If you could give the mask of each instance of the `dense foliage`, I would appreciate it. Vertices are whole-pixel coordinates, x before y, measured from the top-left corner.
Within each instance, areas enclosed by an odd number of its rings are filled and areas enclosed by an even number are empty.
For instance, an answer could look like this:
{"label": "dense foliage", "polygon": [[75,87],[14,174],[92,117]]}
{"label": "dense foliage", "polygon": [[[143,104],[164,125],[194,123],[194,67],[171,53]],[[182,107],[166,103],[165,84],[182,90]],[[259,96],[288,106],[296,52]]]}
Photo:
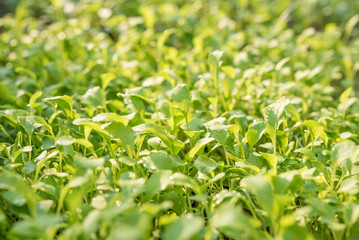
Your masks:
{"label": "dense foliage", "polygon": [[159,1],[155,0],[63,0],[21,1],[15,11],[0,18],[0,239],[287,239],[359,239],[359,100],[359,14],[359,0],[228,0]]}

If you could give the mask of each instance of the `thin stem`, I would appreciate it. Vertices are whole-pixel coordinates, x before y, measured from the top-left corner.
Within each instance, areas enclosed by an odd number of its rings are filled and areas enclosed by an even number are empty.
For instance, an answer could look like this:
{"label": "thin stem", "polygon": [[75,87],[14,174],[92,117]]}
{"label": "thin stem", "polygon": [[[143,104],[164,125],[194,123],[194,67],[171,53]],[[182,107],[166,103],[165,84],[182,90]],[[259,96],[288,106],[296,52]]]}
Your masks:
{"label": "thin stem", "polygon": [[[32,151],[33,150],[29,151],[29,159],[31,162],[32,155]],[[29,145],[31,148],[32,141],[31,140],[31,136],[29,136]]]}
{"label": "thin stem", "polygon": [[228,157],[227,154],[226,148],[224,144],[222,144],[224,151],[225,156],[227,165],[230,165],[230,162]]}
{"label": "thin stem", "polygon": [[276,136],[274,136],[273,141],[273,154],[276,155]]}

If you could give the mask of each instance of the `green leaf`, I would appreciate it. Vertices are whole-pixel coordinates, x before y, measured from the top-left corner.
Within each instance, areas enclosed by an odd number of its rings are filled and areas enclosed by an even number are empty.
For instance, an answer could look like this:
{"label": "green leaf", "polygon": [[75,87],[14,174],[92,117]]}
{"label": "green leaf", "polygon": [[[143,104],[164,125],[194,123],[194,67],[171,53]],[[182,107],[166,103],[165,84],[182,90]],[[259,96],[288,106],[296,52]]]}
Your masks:
{"label": "green leaf", "polygon": [[175,167],[183,164],[178,162],[174,161],[174,159],[166,153],[162,152],[154,152],[156,153],[151,153],[148,157],[144,157],[143,160],[148,163],[154,168],[158,170],[175,170]]}
{"label": "green leaf", "polygon": [[35,205],[38,198],[37,194],[34,191],[24,180],[24,179],[17,174],[12,173],[8,171],[3,168],[0,168],[0,189],[3,189],[8,190],[12,192],[17,192],[27,199],[28,207],[29,205],[31,211],[34,213],[35,209]]}
{"label": "green leaf", "polygon": [[300,148],[294,151],[294,152],[298,153],[297,152],[304,154],[310,161],[316,161],[317,159],[313,152],[309,149],[305,148]]}
{"label": "green leaf", "polygon": [[315,142],[321,135],[324,131],[324,127],[318,123],[312,120],[307,120],[303,122],[303,125],[307,126],[309,130],[312,135],[313,139],[313,142]]}
{"label": "green leaf", "polygon": [[262,152],[259,153],[265,158],[265,159],[268,163],[270,167],[275,169],[277,166],[277,157],[276,155]]}
{"label": "green leaf", "polygon": [[219,230],[229,237],[235,239],[243,239],[243,235],[249,238],[247,239],[265,239],[265,236],[259,231],[257,229],[260,225],[260,223],[252,218],[248,216],[238,207],[231,206],[230,204],[223,204],[218,208],[214,211],[213,216],[211,220],[211,225]]}
{"label": "green leaf", "polygon": [[355,224],[358,220],[359,218],[359,205],[353,202],[350,202],[346,204],[344,208],[344,213],[343,215],[344,221],[347,226],[351,226]]}
{"label": "green leaf", "polygon": [[92,121],[97,122],[101,122],[109,120],[112,121],[121,123],[126,126],[128,125],[128,121],[129,121],[127,117],[118,115],[119,114],[111,113],[100,113],[92,118]]}
{"label": "green leaf", "polygon": [[219,163],[210,158],[209,159],[206,155],[202,155],[198,157],[195,162],[194,165],[197,169],[203,173],[207,174],[215,170],[219,165]]}
{"label": "green leaf", "polygon": [[[249,163],[259,168],[262,168],[264,165],[263,157],[261,157],[261,155],[256,152],[254,152],[250,154],[247,160],[248,162]],[[269,166],[271,166],[270,163]]]}
{"label": "green leaf", "polygon": [[[212,202],[212,206],[217,206],[224,202],[227,199],[231,200],[230,201],[230,202],[234,202],[241,198],[242,195],[238,192],[233,190],[230,191],[225,189],[223,190],[222,190],[218,193],[213,196]],[[217,210],[216,208],[215,212],[215,214]],[[230,205],[229,208],[232,208]],[[218,224],[216,221],[215,224]]]}
{"label": "green leaf", "polygon": [[100,134],[104,138],[109,140],[109,132],[102,128],[102,126],[100,124],[93,122],[92,123],[90,119],[77,119],[73,121],[74,126],[75,125],[82,125],[92,130],[94,130]]}
{"label": "green leaf", "polygon": [[125,95],[129,97],[134,105],[138,105],[142,106],[137,108],[140,109],[144,109],[144,104],[142,103],[146,103],[149,104],[155,111],[157,108],[157,103],[156,103],[148,98],[142,95],[134,93],[126,93]]}
{"label": "green leaf", "polygon": [[283,233],[283,240],[301,239],[305,240],[309,240],[313,239],[310,234],[305,227],[299,225],[293,215],[287,215],[281,219],[281,225]]}
{"label": "green leaf", "polygon": [[99,86],[95,86],[97,87],[90,88],[82,97],[84,103],[90,106],[95,107],[104,106],[105,100],[104,93],[103,95],[102,91]]}
{"label": "green leaf", "polygon": [[271,104],[265,108],[263,113],[265,120],[265,122],[274,126],[273,123],[274,123],[278,124],[280,118],[283,113],[284,109],[290,102],[289,98],[283,97]]}
{"label": "green leaf", "polygon": [[15,98],[12,95],[8,87],[8,86],[1,82],[0,83],[0,102],[1,104],[5,104],[14,102]]}
{"label": "green leaf", "polygon": [[263,177],[258,175],[254,176],[250,176],[245,178],[241,181],[241,186],[245,188],[248,191],[255,196],[259,203],[267,213],[274,214],[273,210],[274,204],[275,203],[273,191],[271,186],[267,180]]}
{"label": "green leaf", "polygon": [[35,93],[30,97],[29,104],[30,106],[35,103],[38,98],[42,96],[43,92],[41,91],[39,91]]}
{"label": "green leaf", "polygon": [[208,186],[209,186],[213,183],[220,180],[226,176],[226,173],[222,172],[220,173],[219,173],[212,178],[207,181],[206,183],[201,185],[200,187],[202,192],[205,192]]}
{"label": "green leaf", "polygon": [[280,124],[280,119],[283,113],[285,106],[289,104],[291,102],[285,97],[283,97],[278,100],[265,108],[264,109],[263,114],[265,121],[267,133],[268,133],[272,141],[273,145],[274,153],[276,150],[276,133],[278,128]]}
{"label": "green leaf", "polygon": [[13,235],[19,237],[17,238],[26,239],[41,239],[46,238],[47,233],[51,231],[55,231],[55,233],[60,226],[60,225],[63,220],[61,216],[53,214],[38,214],[35,219],[26,219],[22,221],[17,222],[13,227],[10,232]]}
{"label": "green leaf", "polygon": [[[223,51],[217,50],[215,50],[209,54],[208,60],[210,68],[211,73],[214,80],[216,84],[217,85],[218,81],[219,69],[221,65],[222,64],[221,59],[223,55]],[[215,86],[217,87],[219,86]]]}
{"label": "green leaf", "polygon": [[224,146],[226,142],[229,135],[229,131],[227,130],[232,126],[230,125],[224,125],[224,123],[226,119],[224,118],[216,118],[204,124],[209,131],[212,137],[215,138],[216,141],[220,143]]}
{"label": "green leaf", "polygon": [[89,141],[85,139],[76,139],[76,143],[81,145],[91,150],[93,150],[93,144]]}
{"label": "green leaf", "polygon": [[195,216],[192,214],[185,214],[178,219],[174,222],[169,225],[165,230],[163,234],[163,239],[166,240],[187,240],[194,239],[194,236],[200,232],[204,225],[203,221],[201,217]]}
{"label": "green leaf", "polygon": [[229,135],[229,132],[227,130],[223,129],[220,129],[216,130],[210,130],[210,134],[216,141],[220,143],[224,146],[226,145],[226,142]]}
{"label": "green leaf", "polygon": [[77,167],[85,169],[95,169],[100,166],[102,166],[105,162],[104,158],[87,158],[79,154],[75,154],[74,159],[75,162]]}
{"label": "green leaf", "polygon": [[323,140],[326,147],[328,146],[328,142],[329,140],[328,136],[324,130],[320,136],[321,139]]}
{"label": "green leaf", "polygon": [[53,148],[55,146],[55,142],[52,138],[48,137],[44,137],[43,139],[42,137],[42,145],[41,149],[44,149],[42,150]]}
{"label": "green leaf", "polygon": [[250,146],[250,148],[254,148],[252,147],[259,141],[266,129],[266,126],[264,122],[254,122],[249,126],[248,130],[245,135],[245,137],[247,141]]}
{"label": "green leaf", "polygon": [[333,163],[340,165],[344,160],[349,159],[354,163],[354,162],[359,154],[359,146],[356,146],[353,142],[349,141],[344,141],[346,142],[339,143],[335,145],[331,154],[331,159]]}
{"label": "green leaf", "polygon": [[290,115],[295,119],[295,121],[299,122],[301,118],[300,119],[300,115],[296,108],[290,103],[286,105],[285,108],[285,112]]}
{"label": "green leaf", "polygon": [[11,204],[19,207],[23,206],[27,203],[27,199],[22,196],[19,192],[7,191],[1,195],[3,199],[4,199]]}
{"label": "green leaf", "polygon": [[32,147],[30,146],[26,146],[24,147],[19,151],[24,152],[31,152],[32,151]]}
{"label": "green leaf", "polygon": [[68,182],[67,187],[72,188],[76,188],[84,185],[88,183],[89,183],[90,179],[91,172],[89,171],[87,172],[86,172],[82,175],[73,177],[69,183]]}
{"label": "green leaf", "polygon": [[195,140],[203,131],[204,130],[199,130],[197,131],[184,131],[184,132],[187,136],[191,138],[191,140]]}
{"label": "green leaf", "polygon": [[[346,102],[349,97],[352,90],[351,86],[350,88],[347,88],[340,96],[340,103],[344,105],[345,105]],[[359,18],[359,15],[358,16]]]}
{"label": "green leaf", "polygon": [[222,117],[218,118],[213,119],[203,125],[208,129],[211,130],[226,130],[230,128],[232,126],[230,125],[225,125],[224,123],[226,120],[226,118]]}
{"label": "green leaf", "polygon": [[359,193],[359,181],[358,177],[354,177],[350,178],[347,178],[342,181],[338,190],[336,191],[346,193],[352,195],[357,195],[355,194]]}
{"label": "green leaf", "polygon": [[68,96],[64,95],[66,96],[60,96],[43,99],[46,101],[55,101],[60,107],[66,116],[70,118],[73,118],[73,109],[72,98]]}
{"label": "green leaf", "polygon": [[288,143],[288,136],[286,132],[282,131],[277,131],[277,141],[278,145],[280,148],[282,152],[282,153],[286,153],[286,151]]}
{"label": "green leaf", "polygon": [[276,137],[276,133],[278,125],[278,123],[274,112],[273,109],[269,109],[267,110],[266,111],[265,121],[266,125],[266,130],[272,141],[273,142],[275,141],[273,141]]}
{"label": "green leaf", "polygon": [[191,100],[191,93],[188,87],[184,84],[178,84],[170,93],[171,98],[176,102],[182,102],[186,100],[189,101]]}
{"label": "green leaf", "polygon": [[170,177],[172,173],[171,171],[166,170],[162,170],[154,173],[153,173],[149,179],[146,184],[146,188],[147,198],[149,199],[157,192],[165,190],[166,188],[170,183]]}
{"label": "green leaf", "polygon": [[105,209],[107,205],[107,203],[106,199],[103,195],[99,195],[97,196],[93,198],[92,198],[91,202],[91,206],[95,208],[96,209]]}
{"label": "green leaf", "polygon": [[144,5],[141,5],[139,8],[139,12],[142,16],[143,18],[147,29],[152,29],[154,27],[156,20],[156,15],[155,15],[153,7]]}
{"label": "green leaf", "polygon": [[131,151],[134,150],[134,146],[135,138],[131,130],[131,128],[125,126],[121,123],[117,122],[113,122],[104,129],[106,130],[113,136],[120,139],[122,143],[126,148],[128,152],[128,155],[129,153],[131,157],[132,155]]}
{"label": "green leaf", "polygon": [[317,160],[316,161],[312,161],[312,163],[313,167],[317,169],[320,173],[322,173],[327,183],[329,184],[331,180],[331,175],[327,167],[321,162]]}
{"label": "green leaf", "polygon": [[26,221],[21,221],[16,223],[12,228],[10,232],[15,236],[16,236],[21,239],[27,238],[36,239],[40,239],[44,237],[44,233],[43,230],[45,230],[34,221],[28,221],[24,220]]}
{"label": "green leaf", "polygon": [[199,151],[203,148],[209,143],[215,140],[214,138],[203,138],[199,140],[196,144],[190,151],[187,155],[188,157],[192,159],[197,153]]}
{"label": "green leaf", "polygon": [[285,64],[290,61],[290,58],[288,57],[286,58],[285,58],[281,60],[276,64],[275,69],[276,71],[280,71]]}
{"label": "green leaf", "polygon": [[116,78],[116,75],[113,73],[105,73],[100,75],[102,86],[102,90],[105,90],[109,84],[110,82],[111,81]]}
{"label": "green leaf", "polygon": [[161,139],[166,145],[170,150],[171,154],[176,154],[184,147],[184,143],[175,138],[170,136],[165,132],[163,128],[159,126],[152,123],[144,123],[132,128],[134,131],[144,133],[148,132],[152,133]]}
{"label": "green leaf", "polygon": [[26,174],[30,174],[36,170],[36,165],[35,163],[31,161],[28,161],[24,163],[24,173]]}
{"label": "green leaf", "polygon": [[63,146],[67,146],[71,145],[76,142],[76,139],[70,136],[66,135],[65,136],[61,136],[57,139],[56,143],[59,145]]}
{"label": "green leaf", "polygon": [[15,67],[15,72],[20,74],[24,74],[29,76],[35,80],[37,79],[36,74],[32,71],[28,69],[21,67],[17,67],[16,69]]}
{"label": "green leaf", "polygon": [[190,177],[178,172],[176,173],[175,173],[170,177],[172,186],[173,185],[177,185],[186,187],[190,188],[197,194],[201,194],[201,190],[200,187],[195,180]]}
{"label": "green leaf", "polygon": [[167,29],[160,35],[158,39],[157,44],[158,49],[163,49],[163,48],[165,44],[165,43],[169,37],[171,34],[172,36],[172,34],[177,32],[177,29],[173,28],[169,29]]}
{"label": "green leaf", "polygon": [[18,117],[18,120],[21,126],[25,129],[26,133],[31,137],[35,129],[40,127],[47,123],[46,122],[43,118],[35,115],[30,115],[32,116],[21,117],[23,116]]}
{"label": "green leaf", "polygon": [[331,206],[322,199],[316,198],[307,198],[306,201],[315,211],[315,215],[319,216],[321,217],[320,221],[326,224],[328,224],[329,228],[333,229],[335,231],[345,230],[345,225],[338,222],[335,216],[334,210],[333,210]]}
{"label": "green leaf", "polygon": [[359,21],[359,14],[355,14],[357,15],[352,16],[349,20],[345,26],[344,37],[345,40],[348,41],[351,34],[355,26]]}

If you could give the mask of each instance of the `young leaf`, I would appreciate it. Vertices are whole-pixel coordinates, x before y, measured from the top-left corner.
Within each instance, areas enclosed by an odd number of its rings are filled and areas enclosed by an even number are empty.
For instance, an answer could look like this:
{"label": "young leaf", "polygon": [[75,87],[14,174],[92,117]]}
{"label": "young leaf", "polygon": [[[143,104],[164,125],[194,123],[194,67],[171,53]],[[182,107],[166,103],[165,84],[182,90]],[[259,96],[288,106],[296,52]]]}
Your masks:
{"label": "young leaf", "polygon": [[165,190],[166,188],[170,183],[170,177],[172,173],[172,172],[168,170],[162,170],[154,173],[153,173],[149,179],[146,184],[146,195],[147,199],[149,199],[157,192]]}
{"label": "young leaf", "polygon": [[163,239],[166,240],[185,240],[194,239],[194,236],[200,232],[204,225],[203,222],[202,218],[199,217],[192,214],[187,214],[182,216],[174,222],[169,225],[165,230],[163,234]]}
{"label": "young leaf", "polygon": [[43,99],[46,101],[52,101],[52,100],[56,102],[61,108],[63,112],[64,112],[67,117],[72,118],[73,118],[73,108],[72,99],[70,96],[66,96],[60,96]]}
{"label": "young leaf", "polygon": [[359,154],[359,146],[356,146],[353,142],[349,141],[344,141],[346,142],[339,143],[335,145],[331,154],[331,160],[335,163],[339,165],[344,161],[344,160],[349,159],[354,163],[354,162],[356,158]]}
{"label": "young leaf", "polygon": [[143,161],[149,164],[153,169],[162,170],[175,170],[175,167],[179,165],[182,165],[180,161],[180,163],[175,162],[169,155],[163,152],[154,152],[156,153],[152,153],[148,156],[143,158]]}
{"label": "young leaf", "polygon": [[9,103],[11,103],[15,101],[15,99],[11,94],[10,90],[7,85],[1,82],[0,83],[0,104]]}
{"label": "young leaf", "polygon": [[275,169],[277,165],[277,157],[276,155],[262,152],[260,154],[265,158],[268,163],[270,167]]}
{"label": "young leaf", "polygon": [[176,172],[170,177],[171,181],[171,184],[174,185],[182,186],[190,188],[197,194],[201,194],[201,189],[197,182],[190,177],[178,172]]}
{"label": "young leaf", "polygon": [[217,86],[218,81],[219,69],[221,65],[222,64],[220,60],[221,60],[223,53],[223,51],[217,50],[210,53],[208,58],[209,60],[209,64],[212,75]]}
{"label": "young leaf", "polygon": [[[278,100],[265,108],[263,113],[266,122],[270,122],[272,121],[278,124],[280,118],[283,113],[284,109],[290,102],[289,98],[283,97]],[[270,118],[274,118],[275,119],[270,119]]]}
{"label": "young leaf", "polygon": [[170,136],[165,132],[163,128],[159,126],[152,123],[146,123],[138,125],[132,128],[135,132],[139,132],[144,133],[148,132],[152,133],[161,139],[166,145],[170,150],[171,154],[176,154],[184,147],[184,143],[175,138]]}
{"label": "young leaf", "polygon": [[324,127],[318,123],[312,120],[307,120],[303,122],[303,125],[307,126],[312,136],[312,147],[314,143],[318,138],[319,138],[324,131]]}
{"label": "young leaf", "polygon": [[254,122],[249,126],[248,130],[245,135],[245,137],[251,149],[252,149],[254,145],[258,142],[265,131],[266,130],[266,126],[264,122]]}
{"label": "young leaf", "polygon": [[129,121],[127,117],[118,115],[119,114],[111,113],[100,113],[92,118],[92,121],[97,122],[101,122],[109,120],[112,121],[121,123],[126,126],[127,126],[128,122]]}
{"label": "young leaf", "polygon": [[278,128],[280,124],[280,118],[283,113],[285,106],[289,104],[291,102],[286,97],[282,97],[282,98],[275,102],[265,108],[264,109],[263,113],[265,121],[266,127],[267,132],[271,139],[273,144],[273,149],[274,155],[276,152],[276,133]]}
{"label": "young leaf", "polygon": [[113,73],[105,73],[100,75],[102,86],[102,90],[105,90],[109,84],[110,82],[111,81],[116,78],[116,75]]}
{"label": "young leaf", "polygon": [[345,105],[346,102],[349,97],[352,90],[352,88],[349,88],[345,90],[340,96],[340,103],[344,105]]}
{"label": "young leaf", "polygon": [[67,146],[71,145],[76,142],[76,139],[70,136],[64,135],[65,136],[61,136],[57,139],[56,143],[59,145],[63,146]]}
{"label": "young leaf", "polygon": [[22,196],[19,192],[7,191],[3,193],[2,193],[1,197],[8,202],[13,205],[16,206],[20,207],[25,205],[27,203],[27,199]]}
{"label": "young leaf", "polygon": [[104,158],[87,158],[79,154],[75,154],[74,159],[75,162],[77,167],[85,169],[95,169],[99,166],[103,165],[105,161]]}
{"label": "young leaf", "polygon": [[188,87],[184,84],[178,84],[170,93],[171,98],[176,102],[182,102],[186,100],[189,101],[191,100],[191,93]]}
{"label": "young leaf", "polygon": [[209,143],[215,140],[214,138],[203,138],[199,140],[196,144],[189,152],[187,155],[187,157],[189,157],[191,159],[196,155],[198,151],[199,151],[203,148]]}
{"label": "young leaf", "polygon": [[285,108],[285,112],[290,115],[295,119],[295,121],[299,122],[301,118],[300,119],[300,115],[297,109],[290,103],[286,105]]}
{"label": "young leaf", "polygon": [[194,165],[197,169],[203,173],[207,174],[215,170],[219,165],[219,163],[215,161],[210,158],[209,158],[205,155],[201,155],[201,156],[197,158],[194,164]]}
{"label": "young leaf", "polygon": [[132,154],[131,151],[134,150],[134,146],[135,138],[130,128],[125,126],[121,123],[117,122],[113,122],[104,129],[106,130],[113,136],[120,139],[122,143],[126,148],[126,149],[128,152],[128,154]]}
{"label": "young leaf", "polygon": [[90,88],[82,97],[84,103],[92,107],[104,106],[105,100],[104,94],[102,92],[99,86],[95,86],[97,87]]}
{"label": "young leaf", "polygon": [[29,103],[29,107],[30,106],[35,103],[38,98],[42,96],[43,92],[41,91],[39,91],[35,93],[30,97]]}
{"label": "young leaf", "polygon": [[311,161],[316,161],[317,159],[313,152],[309,149],[305,148],[300,148],[296,150],[293,152],[298,152],[303,154]]}
{"label": "young leaf", "polygon": [[35,129],[40,127],[47,123],[46,122],[43,118],[40,117],[35,115],[30,115],[32,116],[21,117],[23,116],[18,117],[18,120],[21,126],[25,129],[26,133],[31,137]]}
{"label": "young leaf", "polygon": [[257,175],[256,176],[252,176],[244,178],[241,182],[241,186],[245,187],[244,188],[255,196],[259,203],[263,208],[266,212],[273,214],[273,209],[275,202],[273,191],[271,186],[267,180],[261,176]]}
{"label": "young leaf", "polygon": [[265,239],[265,236],[261,232],[256,229],[259,227],[260,223],[247,215],[238,207],[232,206],[228,204],[224,204],[214,211],[213,216],[211,220],[211,225],[219,230],[231,238],[236,239],[242,239],[244,235],[251,239]]}

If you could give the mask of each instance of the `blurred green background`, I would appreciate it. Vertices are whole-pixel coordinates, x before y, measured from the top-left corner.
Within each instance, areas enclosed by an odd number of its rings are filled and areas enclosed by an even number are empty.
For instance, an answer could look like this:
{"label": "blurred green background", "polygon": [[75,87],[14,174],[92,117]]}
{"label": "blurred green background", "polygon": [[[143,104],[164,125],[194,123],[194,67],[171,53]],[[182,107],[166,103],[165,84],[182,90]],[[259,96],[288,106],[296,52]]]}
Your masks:
{"label": "blurred green background", "polygon": [[[354,16],[359,13],[359,1],[353,0],[230,0],[226,1],[212,0],[173,0],[169,1],[149,0],[78,0],[74,1],[64,0],[2,0],[0,26],[0,64],[0,76],[14,96],[22,96],[23,90],[33,93],[44,86],[54,86],[47,89],[49,95],[85,93],[89,85],[98,85],[100,73],[115,71],[123,79],[117,86],[132,88],[140,86],[146,78],[160,74],[167,69],[171,69],[182,81],[190,85],[198,80],[198,76],[207,72],[208,68],[204,63],[207,59],[209,53],[215,50],[224,50],[224,63],[242,71],[237,77],[242,77],[244,72],[253,69],[257,72],[287,57],[291,58],[289,76],[281,78],[283,82],[296,79],[312,85],[319,83],[324,87],[335,87],[331,95],[337,97],[346,87],[353,87],[359,92],[359,39],[359,27]],[[13,66],[21,67],[34,73],[37,77],[36,82],[27,74],[15,73]],[[136,68],[124,67],[123,61],[140,61]],[[162,34],[165,40],[163,49],[158,50],[158,40]],[[295,95],[305,94],[299,88]],[[352,26],[347,24],[350,19],[354,20]],[[248,59],[244,61],[240,60],[246,55]],[[314,77],[307,73],[313,70]],[[164,30],[170,30],[167,37]],[[13,78],[18,78],[16,85]],[[107,58],[108,63],[102,62]]]}
{"label": "blurred green background", "polygon": [[0,16],[2,16],[6,14],[13,13],[15,12],[16,7],[20,1],[21,0],[1,0],[0,3]]}

